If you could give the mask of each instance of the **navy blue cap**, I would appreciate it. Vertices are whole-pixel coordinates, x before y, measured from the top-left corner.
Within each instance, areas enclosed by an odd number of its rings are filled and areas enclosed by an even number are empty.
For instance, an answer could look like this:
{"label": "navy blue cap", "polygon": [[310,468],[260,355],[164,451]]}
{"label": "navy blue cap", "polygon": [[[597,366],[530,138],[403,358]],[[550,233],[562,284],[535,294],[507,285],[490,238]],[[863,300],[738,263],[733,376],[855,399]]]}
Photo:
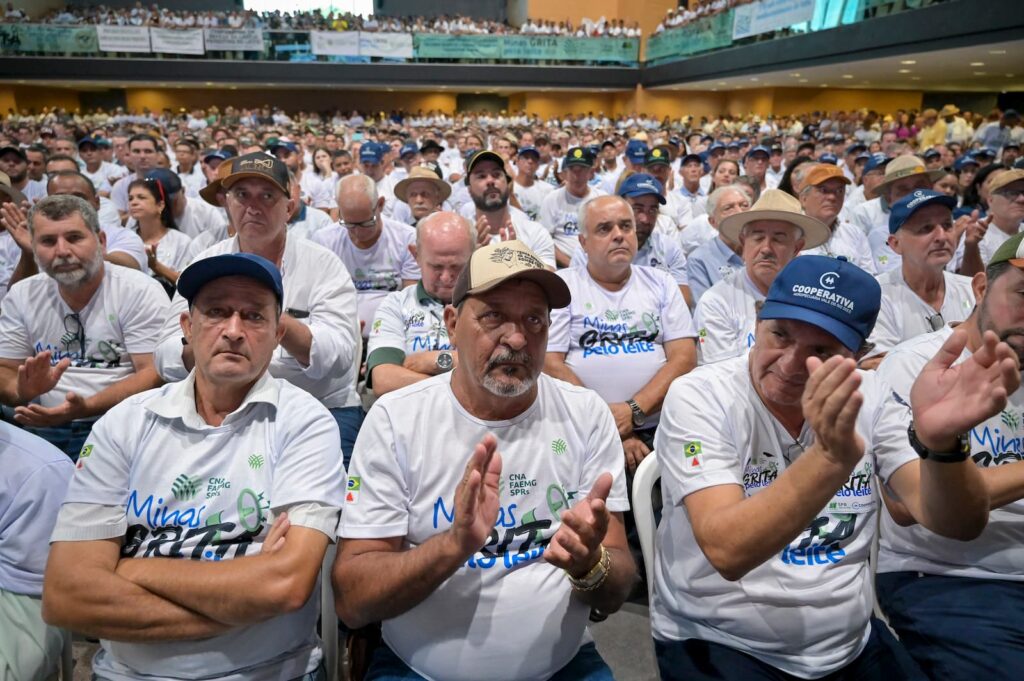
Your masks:
{"label": "navy blue cap", "polygon": [[915,190],[910,194],[898,200],[892,205],[889,217],[889,234],[895,234],[917,210],[929,205],[938,204],[947,207],[951,211],[957,207],[956,199],[945,194],[931,190]]}
{"label": "navy blue cap", "polygon": [[593,157],[595,157],[599,155],[602,146],[595,144],[588,144],[585,148],[588,153]]}
{"label": "navy blue cap", "polygon": [[742,145],[737,141],[733,141],[726,145],[726,148],[731,150],[733,149],[738,150],[740,149]]}
{"label": "navy blue cap", "polygon": [[865,150],[857,154],[855,158],[855,162],[864,161],[869,159],[873,156]]}
{"label": "navy blue cap", "polygon": [[83,145],[90,144],[98,148],[99,148],[99,144],[97,138],[93,136],[87,136],[78,140],[77,147],[80,149]]}
{"label": "navy blue cap", "polygon": [[833,165],[838,165],[838,159],[836,155],[831,153],[826,152],[821,155],[818,160],[821,163],[825,163]]}
{"label": "navy blue cap", "polygon": [[870,156],[863,169],[863,173],[867,173],[880,168],[884,168],[885,166],[891,159],[881,152],[876,152]]}
{"label": "navy blue cap", "polygon": [[875,278],[843,257],[834,258],[815,255],[806,255],[793,259],[778,273],[769,290],[758,319],[787,319],[811,324],[831,334],[852,352],[857,352],[871,333],[879,312],[881,297],[881,288]]}
{"label": "navy blue cap", "polygon": [[1010,148],[1021,149],[1021,144],[1016,141],[1011,139],[1011,140],[1007,142],[1003,145],[1003,149]]}
{"label": "navy blue cap", "polygon": [[981,165],[973,153],[969,153],[958,158],[954,163],[954,171],[959,172],[967,165],[974,165],[976,166]]}
{"label": "navy blue cap", "polygon": [[277,141],[277,142],[269,146],[268,151],[272,154],[276,154],[278,149],[285,149],[292,153],[298,153],[299,149],[295,143],[288,141]]}
{"label": "navy blue cap", "polygon": [[709,134],[705,134],[701,136],[700,141],[703,143],[709,142],[713,142],[715,138],[711,135]]}
{"label": "navy blue cap", "polygon": [[589,167],[593,165],[594,157],[585,149],[581,147],[573,147],[568,150],[562,161],[562,170],[574,166],[584,166]]}
{"label": "navy blue cap", "polygon": [[997,154],[996,150],[989,147],[984,147],[973,152],[972,152],[975,157],[979,157],[996,158]]}
{"label": "navy blue cap", "polygon": [[850,155],[857,152],[866,151],[867,147],[864,143],[856,142],[846,147],[844,155]]}
{"label": "navy blue cap", "polygon": [[215,159],[226,160],[234,156],[229,152],[224,150],[212,150],[204,155],[202,161],[207,162],[211,159]]}
{"label": "navy blue cap", "polygon": [[668,140],[671,145],[675,146],[679,146],[682,144],[682,140],[680,137],[672,135]]}
{"label": "navy blue cap", "polygon": [[657,197],[660,204],[664,205],[667,201],[664,195],[664,189],[662,184],[657,179],[650,175],[645,173],[637,173],[629,176],[622,183],[617,192],[620,197],[627,198],[649,195],[653,195]]}
{"label": "navy blue cap", "polygon": [[435,150],[442,152],[444,151],[444,147],[439,143],[432,139],[428,139],[419,147],[420,154],[426,151]]}
{"label": "navy blue cap", "polygon": [[771,153],[770,148],[760,145],[752,147],[745,155],[743,160],[745,160],[755,153],[763,153],[767,157],[771,157]]}
{"label": "navy blue cap", "polygon": [[941,153],[934,148],[929,148],[922,154],[922,158],[924,159],[941,157]]}
{"label": "navy blue cap", "polygon": [[609,139],[603,142],[600,146],[601,151],[602,150],[609,146],[615,148],[616,146],[615,142]]}
{"label": "navy blue cap", "polygon": [[179,176],[168,169],[158,167],[147,171],[145,175],[145,180],[151,180],[160,182],[165,193],[169,196],[178,193],[182,188],[182,184]]}
{"label": "navy blue cap", "polygon": [[420,150],[418,145],[413,141],[408,141],[401,146],[399,152],[399,157],[403,158],[408,155],[418,154]]}
{"label": "navy blue cap", "polygon": [[726,148],[724,144],[716,141],[709,146],[707,150],[710,154],[718,150]]}
{"label": "navy blue cap", "polygon": [[528,145],[519,148],[517,152],[517,156],[521,156],[527,154],[531,154],[540,157],[540,153],[538,149],[533,146]]}
{"label": "navy blue cap", "polygon": [[283,286],[281,274],[277,267],[267,259],[251,253],[231,253],[196,260],[182,272],[177,281],[177,292],[191,304],[195,297],[206,284],[213,280],[227,276],[244,276],[255,280],[269,288],[274,293],[279,305],[283,300]]}
{"label": "navy blue cap", "polygon": [[695,161],[704,165],[705,159],[701,154],[691,153],[687,153],[681,157],[680,162],[680,167],[684,166],[691,161]]}
{"label": "navy blue cap", "polygon": [[637,164],[643,164],[645,160],[648,150],[647,144],[640,140],[628,140],[625,153],[626,158],[632,163]]}
{"label": "navy blue cap", "polygon": [[359,163],[379,164],[382,162],[385,152],[381,145],[375,142],[367,142],[360,147],[359,158]]}
{"label": "navy blue cap", "polygon": [[96,142],[97,146],[101,148],[112,148],[112,144],[111,140],[101,137],[97,137]]}

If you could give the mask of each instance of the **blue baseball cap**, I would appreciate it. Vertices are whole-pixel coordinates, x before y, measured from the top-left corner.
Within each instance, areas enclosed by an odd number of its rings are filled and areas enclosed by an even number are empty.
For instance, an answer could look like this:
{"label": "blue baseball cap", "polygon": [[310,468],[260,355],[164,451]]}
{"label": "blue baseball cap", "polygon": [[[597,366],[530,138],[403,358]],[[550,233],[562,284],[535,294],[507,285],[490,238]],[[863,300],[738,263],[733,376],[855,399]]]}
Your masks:
{"label": "blue baseball cap", "polygon": [[858,142],[854,143],[849,145],[845,150],[844,155],[850,155],[855,153],[862,152],[868,150],[865,144]]}
{"label": "blue baseball cap", "polygon": [[263,257],[249,253],[230,253],[202,259],[195,261],[181,272],[176,285],[178,293],[191,304],[195,297],[206,284],[216,279],[227,276],[244,276],[255,280],[269,288],[274,294],[279,304],[283,303],[283,285],[280,270],[272,263]]}
{"label": "blue baseball cap", "polygon": [[233,157],[233,154],[224,150],[211,150],[203,156],[203,161],[208,163],[212,159],[218,159],[223,161]]}
{"label": "blue baseball cap", "polygon": [[738,150],[740,149],[742,145],[737,141],[733,141],[726,145],[726,149],[733,150]]}
{"label": "blue baseball cap", "polygon": [[692,161],[697,162],[703,165],[705,162],[705,158],[701,154],[691,153],[687,153],[681,157],[680,162],[680,167],[684,166],[688,163]]}
{"label": "blue baseball cap", "polygon": [[366,164],[381,164],[385,152],[378,143],[372,142],[367,142],[361,146],[359,154],[359,162]]}
{"label": "blue baseball cap", "polygon": [[821,163],[825,163],[833,165],[838,165],[838,159],[836,155],[831,153],[823,153],[818,160]]}
{"label": "blue baseball cap", "polygon": [[714,142],[708,147],[707,151],[711,154],[719,150],[723,150],[727,147],[720,142]]}
{"label": "blue baseball cap", "polygon": [[884,168],[891,159],[881,152],[875,152],[877,153],[871,154],[863,169],[863,173],[867,173],[880,168],[884,169]]}
{"label": "blue baseball cap", "polygon": [[957,207],[956,199],[945,194],[931,190],[915,190],[910,194],[898,200],[892,205],[889,220],[889,234],[895,234],[915,212],[928,205],[937,204],[945,206],[951,211]]}
{"label": "blue baseball cap", "polygon": [[406,157],[408,155],[413,155],[419,153],[420,149],[418,145],[413,141],[408,141],[402,145],[399,151],[399,157],[402,158]]}
{"label": "blue baseball cap", "polygon": [[811,324],[831,334],[852,352],[857,352],[871,333],[879,312],[881,297],[881,287],[874,277],[841,256],[836,258],[814,255],[805,255],[793,259],[778,273],[769,290],[758,319],[787,319]]}
{"label": "blue baseball cap", "polygon": [[954,171],[959,172],[967,165],[971,165],[980,166],[979,162],[971,152],[958,158],[954,163]]}
{"label": "blue baseball cap", "polygon": [[771,157],[771,152],[769,148],[761,145],[752,147],[745,155],[744,160],[756,153],[763,153],[767,157]]}
{"label": "blue baseball cap", "polygon": [[517,156],[523,156],[521,155],[531,154],[535,156],[540,157],[540,153],[538,149],[533,146],[528,145],[519,148],[517,152]]}
{"label": "blue baseball cap", "polygon": [[657,197],[660,204],[666,204],[663,185],[657,179],[650,175],[645,173],[636,173],[626,178],[622,183],[617,192],[620,197],[629,198],[649,195],[653,195]]}
{"label": "blue baseball cap", "polygon": [[295,143],[288,141],[283,141],[279,140],[267,148],[269,152],[276,155],[277,150],[281,149],[285,149],[291,153],[298,153],[299,149]]}
{"label": "blue baseball cap", "polygon": [[984,147],[973,152],[973,154],[976,158],[981,157],[985,157],[993,159],[998,155],[996,151],[989,147]]}
{"label": "blue baseball cap", "polygon": [[168,169],[159,167],[148,170],[144,179],[160,182],[164,192],[170,197],[182,190],[182,184],[179,176]]}
{"label": "blue baseball cap", "polygon": [[934,148],[928,148],[922,155],[922,159],[936,158],[941,157],[941,153]]}
{"label": "blue baseball cap", "polygon": [[77,146],[80,150],[84,145],[90,144],[99,149],[99,141],[97,137],[91,136],[87,136],[82,138],[77,141]]}
{"label": "blue baseball cap", "polygon": [[643,164],[646,158],[648,151],[647,145],[641,140],[629,140],[626,147],[625,154],[626,158],[632,163],[637,164]]}

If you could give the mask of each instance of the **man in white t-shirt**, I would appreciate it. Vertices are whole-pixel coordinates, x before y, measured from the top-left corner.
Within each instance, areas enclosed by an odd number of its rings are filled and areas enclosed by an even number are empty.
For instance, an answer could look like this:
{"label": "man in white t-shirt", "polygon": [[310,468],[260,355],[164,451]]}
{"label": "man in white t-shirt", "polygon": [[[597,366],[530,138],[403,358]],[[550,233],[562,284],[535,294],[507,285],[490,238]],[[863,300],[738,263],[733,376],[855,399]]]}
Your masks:
{"label": "man in white t-shirt", "polygon": [[128,146],[131,164],[134,171],[118,180],[113,186],[110,197],[121,218],[122,224],[127,221],[128,213],[128,187],[132,181],[144,178],[146,173],[157,165],[158,159],[157,139],[147,134],[136,134],[129,139]]}
{"label": "man in white t-shirt", "polygon": [[102,257],[105,239],[92,206],[79,197],[60,195],[38,201],[28,215],[33,254],[42,272],[14,284],[4,299],[0,323],[0,401],[14,409],[14,419],[75,459],[95,419],[129,396],[160,384],[152,361],[161,325],[169,310],[166,295],[156,281],[138,271],[106,263]]}
{"label": "man in white t-shirt", "polygon": [[822,255],[830,257],[842,256],[871,274],[875,274],[876,270],[867,236],[844,217],[844,204],[850,180],[838,166],[827,163],[806,163],[799,166],[792,174],[793,184],[804,213],[819,220],[829,228],[830,235],[827,241],[817,247],[805,249],[801,255]]}
{"label": "man in white t-shirt", "polygon": [[555,248],[551,235],[543,225],[530,219],[526,213],[509,204],[512,180],[505,167],[505,160],[495,152],[484,150],[476,153],[467,161],[465,185],[471,200],[458,211],[476,225],[479,246],[503,240],[517,239],[523,242],[553,270],[556,264]]}
{"label": "man in white t-shirt", "polygon": [[316,634],[319,605],[318,575],[326,548],[334,535],[344,494],[344,478],[337,426],[328,411],[308,393],[268,373],[268,365],[285,330],[280,323],[284,298],[280,271],[261,256],[233,253],[198,260],[181,273],[177,289],[189,306],[179,321],[196,363],[186,379],[127,399],[97,422],[86,444],[54,530],[44,586],[43,615],[51,623],[101,638],[101,647],[92,662],[93,675],[101,679],[190,678],[200,670],[205,679],[314,679],[321,664],[320,642]]}
{"label": "man in white t-shirt", "polygon": [[988,188],[990,221],[978,246],[982,262],[987,263],[999,247],[1008,239],[1019,232],[1024,224],[1024,169],[995,171],[985,182]]}
{"label": "man in white t-shirt", "polygon": [[948,323],[956,324],[966,319],[974,308],[975,299],[969,278],[946,271],[946,266],[956,250],[956,232],[952,215],[957,199],[931,190],[917,190],[895,202],[890,211],[890,246],[901,258],[901,268],[886,272],[878,277],[882,290],[882,302],[877,322],[870,338],[874,346],[862,364],[863,368],[875,368],[884,355],[899,343],[920,335],[941,329]]}
{"label": "man in white t-shirt", "polygon": [[621,452],[611,415],[594,393],[541,374],[551,310],[567,306],[571,297],[564,282],[518,239],[477,248],[458,280],[444,318],[448,333],[461,354],[458,368],[381,397],[369,413],[352,461],[345,510],[338,530],[342,541],[333,573],[338,614],[351,627],[383,621],[383,644],[378,649],[365,679],[414,678],[477,681],[482,677],[510,680],[603,681],[612,677],[587,634],[587,620],[592,608],[608,614],[621,606],[635,579],[635,567],[626,545],[621,514],[627,507]]}
{"label": "man in white t-shirt", "polygon": [[523,210],[531,220],[537,220],[543,199],[555,189],[550,183],[538,181],[536,174],[540,161],[540,153],[534,146],[524,146],[519,148],[515,158],[516,175],[512,185],[514,194]]}
{"label": "man in white t-shirt", "polygon": [[375,183],[368,177],[360,174],[343,178],[338,187],[339,224],[320,230],[310,238],[337,255],[348,270],[357,291],[358,313],[364,339],[368,336],[377,307],[387,294],[413,284],[420,278],[420,271],[410,247],[415,241],[415,229],[382,215],[385,198],[378,195]]}
{"label": "man in white t-shirt", "polygon": [[443,318],[444,307],[450,303],[455,282],[476,246],[476,230],[465,217],[449,212],[436,212],[424,218],[417,227],[415,245],[411,247],[423,277],[416,285],[388,294],[378,306],[369,334],[366,364],[367,386],[379,396],[410,384],[454,369],[458,363],[458,354],[452,347]]}
{"label": "man in white t-shirt", "polygon": [[662,402],[671,382],[696,366],[695,331],[688,308],[673,278],[662,270],[633,264],[637,247],[636,224],[632,208],[623,197],[605,196],[590,200],[580,207],[580,243],[587,255],[587,264],[559,271],[574,298],[568,308],[553,312],[544,372],[559,379],[595,390],[610,408],[622,441],[628,470],[633,471],[650,451]]}
{"label": "man in white t-shirt", "polygon": [[[360,340],[356,306],[356,292],[346,268],[334,254],[309,240],[290,237],[285,223],[296,205],[287,169],[281,161],[260,151],[224,160],[227,165],[204,190],[207,200],[217,201],[222,192],[235,236],[215,244],[195,256],[195,261],[216,255],[241,252],[258,254],[279,266],[285,281],[285,301],[280,323],[284,333],[270,365],[271,376],[284,379],[311,394],[327,407],[340,426],[342,451],[349,455],[364,414],[355,388],[360,356]],[[192,348],[183,344],[179,316],[188,309],[186,300],[178,294],[171,300],[171,311],[164,323],[155,357],[160,375],[167,381],[185,380],[194,363]]]}
{"label": "man in white t-shirt", "polygon": [[601,190],[588,184],[593,176],[593,159],[589,152],[580,147],[574,147],[567,152],[562,162],[561,167],[565,185],[552,191],[543,199],[538,219],[551,235],[555,245],[555,256],[558,267],[568,267],[578,242],[579,228],[577,221],[579,207],[585,201],[604,194]]}
{"label": "man in white t-shirt", "polygon": [[[983,472],[991,499],[988,526],[978,538],[968,542],[946,539],[921,526],[907,525],[898,513],[883,512],[877,576],[878,600],[900,640],[930,678],[969,679],[980,678],[1008,681],[1018,676],[1024,648],[1013,622],[1024,602],[1024,493],[1020,475],[1024,462],[1024,388],[1011,393],[1007,407],[970,430],[971,459]],[[995,255],[984,273],[973,278],[978,307],[957,329],[967,331],[967,344],[957,361],[964,361],[982,350],[984,334],[993,334],[1009,343],[1024,367],[1024,312],[1020,291],[1024,289],[1024,234],[1008,239]],[[954,331],[948,325],[936,333],[923,335],[899,345],[887,355],[877,372],[905,402],[916,377]],[[894,418],[905,418],[907,410],[894,406]]]}
{"label": "man in white t-shirt", "polygon": [[79,157],[81,158],[82,164],[79,169],[81,173],[90,179],[99,195],[109,198],[113,182],[127,174],[127,170],[110,162],[103,160],[99,146],[99,142],[97,138],[87,136],[79,140],[77,144]]}
{"label": "man in white t-shirt", "polygon": [[966,459],[963,434],[1000,410],[1020,379],[1011,348],[993,335],[970,361],[950,369],[967,337],[961,331],[925,366],[909,396],[913,409],[913,429],[908,432],[907,420],[882,418],[897,399],[874,372],[858,372],[855,358],[864,346],[878,311],[881,289],[871,276],[849,262],[820,256],[797,257],[776,277],[757,322],[757,342],[748,356],[698,368],[674,383],[666,399],[656,441],[665,507],[658,531],[652,628],[660,670],[664,681],[719,679],[742,681],[753,678],[926,679],[882,622],[872,619],[870,556],[878,502],[876,478],[901,501],[908,522],[916,522],[944,536],[966,541],[979,536],[987,523],[989,495],[980,470]]}
{"label": "man in white t-shirt", "polygon": [[709,364],[745,354],[753,343],[757,315],[756,304],[764,300],[778,273],[805,248],[819,245],[829,237],[829,230],[820,220],[801,214],[798,200],[781,190],[773,189],[765,191],[749,211],[737,213],[724,219],[719,227],[721,234],[740,245],[744,268],[731,273],[709,289],[700,299],[695,309],[695,322],[698,329],[698,346],[701,364]]}

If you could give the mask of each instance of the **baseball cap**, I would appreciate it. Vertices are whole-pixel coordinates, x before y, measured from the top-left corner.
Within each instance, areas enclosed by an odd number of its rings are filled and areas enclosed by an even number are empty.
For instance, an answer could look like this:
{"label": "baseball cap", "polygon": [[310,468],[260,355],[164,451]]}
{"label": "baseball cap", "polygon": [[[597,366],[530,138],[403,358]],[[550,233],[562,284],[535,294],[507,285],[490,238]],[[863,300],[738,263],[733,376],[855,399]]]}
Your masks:
{"label": "baseball cap", "polygon": [[401,146],[399,152],[399,157],[403,158],[408,155],[411,155],[419,153],[419,148],[417,144],[412,141],[408,141]]}
{"label": "baseball cap", "polygon": [[984,147],[971,153],[977,158],[984,157],[993,159],[997,156],[997,152],[993,149],[989,147]]}
{"label": "baseball cap", "polygon": [[420,153],[432,150],[436,150],[442,152],[444,151],[444,147],[436,141],[432,139],[427,139],[422,145],[419,149]]}
{"label": "baseball cap", "polygon": [[0,157],[8,153],[13,153],[20,157],[23,161],[27,162],[27,156],[25,150],[17,146],[10,145],[0,148]]}
{"label": "baseball cap", "polygon": [[54,136],[55,132],[52,127],[44,126],[39,129],[39,133],[40,137],[47,135]]}
{"label": "baseball cap", "polygon": [[752,147],[745,155],[744,160],[756,153],[763,153],[766,157],[770,157],[771,153],[770,148],[760,145]]}
{"label": "baseball cap", "polygon": [[668,153],[663,148],[653,148],[645,156],[644,164],[649,166],[657,164],[670,165],[671,163],[671,159]]}
{"label": "baseball cap", "polygon": [[514,279],[525,279],[535,282],[545,291],[550,308],[563,308],[569,305],[571,296],[568,286],[562,278],[548,269],[532,250],[519,240],[509,240],[495,243],[476,249],[457,279],[453,292],[452,305],[457,306],[469,296],[492,290],[504,282]]}
{"label": "baseball cap", "polygon": [[93,136],[87,136],[82,138],[77,141],[77,146],[80,150],[84,145],[90,144],[99,149],[99,142],[97,138]]}
{"label": "baseball cap", "polygon": [[223,189],[228,189],[239,180],[249,177],[266,180],[280,189],[288,196],[289,192],[288,170],[284,162],[263,152],[254,152],[227,160],[221,165],[226,165],[230,168],[223,177],[217,176]]}
{"label": "baseball cap", "polygon": [[969,153],[956,159],[954,163],[954,170],[958,172],[962,170],[967,165],[980,165],[978,161],[973,154]]}
{"label": "baseball cap", "polygon": [[359,156],[359,162],[366,164],[381,164],[385,152],[380,144],[373,142],[366,142],[360,147]]}
{"label": "baseball cap", "polygon": [[660,204],[665,205],[667,201],[664,195],[664,188],[660,181],[648,174],[644,173],[637,173],[629,176],[622,183],[617,192],[620,197],[627,198],[649,195],[653,195],[657,197]]}
{"label": "baseball cap", "polygon": [[836,155],[831,153],[824,153],[818,159],[819,163],[833,165],[837,165],[838,159]]}
{"label": "baseball cap", "polygon": [[570,148],[563,159],[562,166],[562,170],[574,166],[580,166],[591,167],[593,164],[593,157],[588,151],[581,147]]}
{"label": "baseball cap", "polygon": [[998,171],[989,176],[988,182],[986,182],[989,192],[995,192],[1003,188],[1012,183],[1019,181],[1024,180],[1024,170],[1016,169]]}
{"label": "baseball cap", "polygon": [[216,170],[216,176],[206,186],[199,190],[200,197],[208,203],[216,207],[222,207],[221,203],[217,201],[217,195],[222,189],[221,182],[229,173],[231,169],[230,163],[221,163]]}
{"label": "baseball cap", "polygon": [[108,139],[100,137],[101,138],[96,138],[96,143],[99,148],[112,148],[112,142]]}
{"label": "baseball cap", "polygon": [[792,259],[777,275],[771,286],[758,319],[787,319],[811,324],[831,334],[852,352],[857,352],[871,333],[878,315],[881,297],[881,288],[875,278],[841,256],[837,258],[815,255],[806,255]]}
{"label": "baseball cap", "polygon": [[494,151],[486,150],[474,152],[466,164],[466,171],[465,184],[469,184],[470,175],[475,167],[475,166],[484,161],[491,161],[497,164],[505,174],[507,180],[512,181],[505,169],[505,159]]}
{"label": "baseball cap", "polygon": [[860,152],[865,151],[867,148],[865,144],[858,142],[856,142],[846,147],[844,155],[849,155]]}
{"label": "baseball cap", "polygon": [[1021,148],[1021,144],[1015,140],[1012,139],[1003,145],[1003,150],[1010,148],[1019,149]]}
{"label": "baseball cap", "polygon": [[932,190],[915,190],[910,194],[898,200],[892,205],[889,220],[889,234],[895,234],[915,212],[928,205],[937,204],[945,206],[951,211],[957,207],[957,199]]}
{"label": "baseball cap", "polygon": [[165,168],[153,168],[146,173],[145,180],[152,180],[160,182],[164,192],[169,196],[173,195],[182,190],[181,178],[175,173]]}
{"label": "baseball cap", "polygon": [[283,300],[283,286],[281,274],[278,268],[268,260],[258,255],[249,253],[229,253],[201,259],[195,261],[181,272],[176,285],[178,293],[191,304],[195,297],[206,284],[218,278],[229,276],[244,276],[255,280],[269,288],[274,293],[279,305]]}
{"label": "baseball cap", "polygon": [[407,202],[407,192],[409,187],[413,182],[420,181],[426,181],[431,183],[438,189],[441,198],[441,202],[447,200],[451,193],[451,187],[439,177],[436,171],[428,167],[416,166],[410,170],[408,176],[396,184],[394,190],[394,194],[399,200]]}
{"label": "baseball cap", "polygon": [[540,157],[540,152],[536,147],[527,145],[520,148],[517,153],[517,156],[523,156],[521,155],[531,154]]}
{"label": "baseball cap", "polygon": [[203,156],[203,161],[207,163],[212,159],[218,159],[222,161],[227,159],[232,158],[232,154],[225,150],[212,150]]}
{"label": "baseball cap", "polygon": [[707,150],[708,154],[712,154],[716,151],[723,150],[726,148],[724,144],[716,141],[709,146]]}
{"label": "baseball cap", "polygon": [[992,257],[987,264],[989,266],[1007,262],[1020,269],[1024,269],[1024,231],[1019,233],[1008,239],[994,252]]}
{"label": "baseball cap", "polygon": [[826,242],[831,236],[831,232],[825,224],[815,218],[803,214],[800,202],[790,194],[778,189],[766,189],[749,211],[739,213],[726,217],[719,226],[719,231],[732,242],[738,242],[742,229],[749,223],[763,220],[782,221],[803,229],[804,249],[814,248]]}
{"label": "baseball cap", "polygon": [[6,173],[0,171],[0,193],[7,195],[14,203],[20,207],[22,203],[27,201],[27,199],[23,193],[13,187],[9,177]]}
{"label": "baseball cap", "polygon": [[642,140],[631,139],[627,144],[625,152],[625,155],[630,162],[634,164],[643,164],[646,158],[648,147]]}
{"label": "baseball cap", "polygon": [[687,153],[681,157],[680,162],[680,167],[684,166],[688,163],[692,161],[697,162],[703,165],[704,163],[704,159],[700,154],[692,153]]}
{"label": "baseball cap", "polygon": [[929,148],[922,154],[922,158],[925,159],[933,158],[937,158],[941,156],[940,152],[934,148]]}
{"label": "baseball cap", "polygon": [[819,162],[809,169],[803,176],[802,181],[797,190],[800,191],[807,187],[819,185],[826,181],[833,179],[839,179],[845,184],[851,184],[850,180],[838,166],[822,162]]}
{"label": "baseball cap", "polygon": [[275,154],[280,149],[285,149],[291,153],[298,153],[299,149],[295,143],[285,140],[278,140],[268,146],[268,150],[271,154]]}

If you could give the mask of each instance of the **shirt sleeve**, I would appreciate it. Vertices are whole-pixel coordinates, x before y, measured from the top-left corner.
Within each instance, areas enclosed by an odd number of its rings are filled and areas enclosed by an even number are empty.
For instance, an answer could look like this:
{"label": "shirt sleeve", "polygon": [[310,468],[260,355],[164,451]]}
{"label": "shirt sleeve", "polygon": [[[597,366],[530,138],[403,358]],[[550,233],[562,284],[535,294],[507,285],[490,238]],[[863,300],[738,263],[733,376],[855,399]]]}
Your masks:
{"label": "shirt sleeve", "polygon": [[556,268],[555,249],[554,242],[550,233],[543,228],[540,223],[534,222],[535,230],[535,234],[528,244],[534,252],[549,268]]}
{"label": "shirt sleeve", "polygon": [[570,331],[572,312],[571,313],[572,305],[564,308],[552,309],[550,315],[550,324],[548,334],[548,341],[547,352],[553,352],[568,353],[571,346]]}
{"label": "shirt sleeve", "polygon": [[677,286],[689,286],[689,277],[687,267],[687,259],[681,248],[676,240],[671,239],[666,250],[666,263],[667,271],[672,277]]}
{"label": "shirt sleeve", "polygon": [[34,354],[21,308],[22,304],[22,294],[25,290],[25,285],[20,286],[16,284],[3,300],[2,309],[0,313],[0,357],[15,360],[22,360]]}
{"label": "shirt sleeve", "polygon": [[900,341],[900,333],[898,317],[895,303],[891,295],[883,290],[879,312],[875,325],[869,337],[869,341],[875,345],[865,357],[874,357],[891,351]]}
{"label": "shirt sleeve", "polygon": [[621,441],[611,413],[606,404],[598,398],[595,393],[589,393],[593,403],[588,410],[596,422],[591,430],[588,446],[588,456],[584,464],[579,492],[581,498],[587,495],[599,476],[606,472],[611,473],[613,478],[612,487],[606,502],[608,510],[614,512],[624,512],[630,509],[626,488],[625,459]]}
{"label": "shirt sleeve", "polygon": [[687,261],[687,268],[688,284],[695,302],[699,302],[705,292],[709,289],[712,284],[707,268],[707,264],[703,258],[690,257]]}
{"label": "shirt sleeve", "polygon": [[709,364],[736,356],[741,353],[737,328],[736,311],[726,309],[724,302],[718,295],[706,294],[696,306],[696,324],[698,331],[700,360],[700,364]]}
{"label": "shirt sleeve", "polygon": [[422,278],[420,267],[410,251],[409,246],[415,245],[415,229],[409,229],[407,237],[403,245],[400,275],[403,280],[412,280],[417,281]]}
{"label": "shirt sleeve", "polygon": [[162,328],[168,317],[170,305],[166,294],[160,285],[153,278],[139,275],[126,282],[138,287],[130,305],[117,312],[126,316],[122,321],[122,332],[124,336],[126,348],[130,354],[154,353],[162,334]]}
{"label": "shirt sleeve", "polygon": [[379,403],[368,414],[361,428],[355,444],[351,461],[344,509],[339,527],[339,537],[353,539],[406,537],[409,527],[409,489],[396,453],[400,444],[395,441],[391,417],[386,407]]}
{"label": "shirt sleeve", "polygon": [[[338,425],[327,409],[309,395],[300,392],[301,400],[295,396],[296,389],[283,389],[278,407],[276,449],[273,458],[273,489],[270,497],[276,508],[301,503],[315,503],[338,509],[342,506],[345,476]],[[336,518],[327,532],[333,531]]]}
{"label": "shirt sleeve", "polygon": [[557,202],[555,193],[551,192],[544,197],[539,210],[537,220],[549,234],[553,234],[556,226],[556,222],[555,211]]}
{"label": "shirt sleeve", "polygon": [[666,273],[659,273],[665,275],[661,277],[663,293],[661,297],[662,303],[661,315],[662,331],[662,341],[667,342],[682,338],[696,338],[697,334],[689,309],[675,281]]}
{"label": "shirt sleeve", "polygon": [[[674,381],[665,398],[655,439],[655,450],[662,468],[662,487],[668,497],[666,504],[679,505],[687,495],[708,487],[731,484],[742,485],[743,481],[740,454],[743,443],[734,441],[730,426],[736,417],[719,402],[723,396],[713,394],[711,385],[700,376],[688,374]],[[729,402],[733,402],[737,395],[728,395]]]}
{"label": "shirt sleeve", "polygon": [[189,311],[187,301],[176,292],[170,302],[167,315],[159,335],[160,339],[154,351],[154,362],[159,374],[164,381],[170,382],[183,380],[189,373],[184,363],[182,355],[184,346],[182,344],[183,335],[179,321],[181,313]]}
{"label": "shirt sleeve", "polygon": [[[862,409],[870,415],[871,432],[868,444],[876,462],[878,477],[887,484],[893,473],[905,464],[919,460],[917,453],[910,447],[907,431],[913,417],[908,396],[915,377],[908,374],[904,356],[894,359],[887,357],[875,372],[869,372],[876,388],[870,396],[866,395],[865,403]],[[898,388],[892,387],[887,381],[891,379],[905,385]],[[881,376],[886,376],[886,381],[882,381]]]}

